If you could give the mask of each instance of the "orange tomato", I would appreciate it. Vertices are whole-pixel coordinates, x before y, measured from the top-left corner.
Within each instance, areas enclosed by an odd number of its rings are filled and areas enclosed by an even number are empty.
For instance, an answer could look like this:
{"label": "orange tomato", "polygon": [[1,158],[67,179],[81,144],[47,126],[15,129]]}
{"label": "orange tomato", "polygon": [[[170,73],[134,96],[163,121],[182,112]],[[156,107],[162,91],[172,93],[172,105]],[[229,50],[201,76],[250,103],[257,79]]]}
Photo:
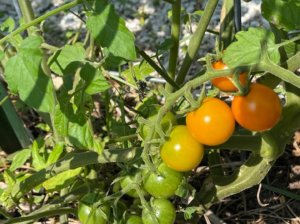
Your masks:
{"label": "orange tomato", "polygon": [[[222,91],[227,92],[232,92],[237,90],[236,86],[226,77],[219,77],[211,80],[212,84],[216,87]],[[217,70],[226,69],[228,68],[227,65],[222,62],[222,60],[220,60],[212,64],[212,67]],[[247,73],[243,73],[239,75],[239,79],[242,85],[245,85],[247,80]],[[229,75],[229,77],[233,78],[233,75]]]}
{"label": "orange tomato", "polygon": [[164,163],[174,170],[182,172],[188,171],[194,169],[201,161],[203,157],[204,152],[204,148],[202,144],[195,140],[189,132],[186,126],[182,125],[174,126],[171,132],[169,139],[163,144],[160,154],[162,159]]}
{"label": "orange tomato", "polygon": [[232,111],[235,118],[238,123],[243,127],[249,130],[254,131],[264,131],[269,129],[273,127],[279,120],[281,116],[281,102],[278,96],[273,90],[268,87],[261,84],[255,83],[257,84],[251,84],[249,92],[246,96],[236,96],[232,102]]}
{"label": "orange tomato", "polygon": [[205,145],[213,146],[218,145],[223,143],[229,139],[233,133],[235,128],[235,121],[232,113],[229,106],[221,100],[216,98],[211,98],[209,97],[204,99],[200,107],[194,111],[187,114],[186,119],[186,124],[189,131],[196,140]]}

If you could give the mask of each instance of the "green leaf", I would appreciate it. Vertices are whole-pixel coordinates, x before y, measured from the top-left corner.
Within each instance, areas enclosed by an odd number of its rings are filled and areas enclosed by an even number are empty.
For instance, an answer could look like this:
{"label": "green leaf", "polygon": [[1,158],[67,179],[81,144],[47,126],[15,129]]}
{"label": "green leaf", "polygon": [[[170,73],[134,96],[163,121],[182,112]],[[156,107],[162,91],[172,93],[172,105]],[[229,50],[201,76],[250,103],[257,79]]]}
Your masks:
{"label": "green leaf", "polygon": [[49,132],[51,129],[49,125],[44,123],[39,123],[39,124],[35,126],[35,127],[40,129],[46,132]]}
{"label": "green leaf", "polygon": [[24,149],[20,151],[14,156],[10,169],[11,172],[12,170],[12,172],[25,163],[31,153],[31,149]]}
{"label": "green leaf", "polygon": [[0,27],[3,32],[9,32],[9,33],[13,31],[15,27],[15,22],[13,18],[10,17],[6,19],[1,25],[1,27]]}
{"label": "green leaf", "polygon": [[119,66],[124,64],[128,62],[126,61],[121,57],[114,56],[107,48],[104,48],[103,51],[106,57],[105,62],[105,64],[113,66]]}
{"label": "green leaf", "polygon": [[5,71],[5,79],[8,84],[10,89],[13,94],[19,93],[21,100],[25,102],[28,105],[42,112],[47,112],[51,113],[54,108],[55,102],[52,90],[53,90],[53,85],[51,79],[43,71],[41,67],[41,63],[43,56],[43,52],[39,48],[43,40],[41,37],[29,37],[23,40],[18,49],[19,53],[8,60]]}
{"label": "green leaf", "polygon": [[38,145],[36,141],[34,141],[32,147],[32,166],[38,171],[46,167],[46,164],[43,158],[39,153]]}
{"label": "green leaf", "polygon": [[[140,65],[137,65],[133,66],[134,74],[137,80],[139,80],[146,81],[145,76],[147,76],[151,73],[155,71],[154,70],[148,63],[144,63]],[[123,75],[128,82],[134,85],[136,85],[135,81],[131,73],[130,69],[128,69],[123,72]]]}
{"label": "green leaf", "polygon": [[268,51],[270,58],[274,63],[278,63],[280,59],[280,55],[278,49],[278,48],[275,44],[275,38],[273,33],[265,29],[261,28],[251,28],[247,31],[241,31],[236,34],[237,41],[229,45],[224,54],[223,61],[230,67],[234,67],[244,65],[248,65],[256,63],[260,60],[261,52],[261,46],[260,42],[263,40],[267,42]]}
{"label": "green leaf", "polygon": [[66,137],[68,133],[68,124],[70,119],[74,114],[73,108],[71,103],[69,102],[72,96],[68,94],[67,90],[63,87],[62,86],[60,95],[58,97],[59,105],[56,105],[54,119],[54,125],[56,129],[57,133],[63,137]]}
{"label": "green leaf", "polygon": [[50,58],[49,57],[48,64],[49,66],[52,71],[59,75],[70,75],[74,73],[77,69],[81,63],[85,61],[85,51],[83,47],[81,46],[75,46],[67,45],[61,50],[56,51]]}
{"label": "green leaf", "polygon": [[288,58],[289,58],[295,55],[296,53],[300,51],[300,44],[294,43],[290,43],[285,45],[284,46],[285,51],[287,54]]}
{"label": "green leaf", "polygon": [[[114,120],[116,119],[114,117],[112,120],[111,129],[115,136],[113,137],[120,137],[124,136],[124,131],[126,135],[128,135],[136,133],[136,129],[132,128],[127,124],[123,124],[122,122]],[[124,130],[125,128],[125,132]]]}
{"label": "green leaf", "polygon": [[159,50],[167,51],[168,50],[174,45],[174,43],[172,39],[167,39],[161,44],[156,46],[156,49]]}
{"label": "green leaf", "polygon": [[53,177],[43,183],[43,187],[49,192],[58,191],[72,184],[75,180],[75,176],[80,174],[82,170],[82,168],[76,168],[78,169],[69,170],[61,173],[56,176]]}
{"label": "green leaf", "polygon": [[103,75],[101,71],[95,68],[91,65],[88,63],[86,63],[81,70],[80,73],[81,78],[86,81],[85,86],[85,92],[91,95],[102,92],[110,88],[110,86]]}
{"label": "green leaf", "polygon": [[1,61],[5,58],[5,54],[1,49],[0,51],[0,61]]}
{"label": "green leaf", "polygon": [[184,212],[184,216],[185,220],[191,219],[192,218],[192,214],[197,211],[195,207],[187,207]]}
{"label": "green leaf", "polygon": [[87,22],[87,29],[90,30],[93,37],[103,48],[107,48],[109,52],[115,56],[115,57],[119,57],[123,58],[127,60],[131,60],[136,61],[136,54],[134,41],[135,39],[134,35],[129,31],[125,24],[125,22],[120,16],[115,13],[115,9],[113,5],[108,5],[105,7],[96,7],[95,11],[92,15],[88,17]]}
{"label": "green leaf", "polygon": [[11,190],[16,182],[16,180],[13,173],[9,170],[8,169],[4,170],[4,177],[5,183],[9,186],[9,190],[10,188]]}
{"label": "green leaf", "polygon": [[79,111],[78,113],[74,115],[69,126],[69,138],[71,143],[76,147],[83,149],[92,149],[100,154],[102,153],[103,149],[101,145],[94,138],[92,128],[89,124],[88,119],[87,121],[86,113],[82,111]]}
{"label": "green leaf", "polygon": [[187,182],[186,178],[184,178],[178,187],[178,188],[175,193],[176,195],[185,199],[187,199],[190,195],[194,196],[196,192],[196,190]]}
{"label": "green leaf", "polygon": [[266,19],[271,23],[275,25],[278,29],[282,29],[286,31],[292,31],[290,30],[300,29],[300,17],[299,15],[300,11],[300,7],[299,0],[291,0],[287,1],[279,0],[264,0],[261,6],[262,16]]}
{"label": "green leaf", "polygon": [[59,158],[63,151],[65,144],[65,142],[60,142],[58,143],[57,143],[50,154],[48,159],[47,162],[47,166],[49,166],[51,164],[55,163]]}

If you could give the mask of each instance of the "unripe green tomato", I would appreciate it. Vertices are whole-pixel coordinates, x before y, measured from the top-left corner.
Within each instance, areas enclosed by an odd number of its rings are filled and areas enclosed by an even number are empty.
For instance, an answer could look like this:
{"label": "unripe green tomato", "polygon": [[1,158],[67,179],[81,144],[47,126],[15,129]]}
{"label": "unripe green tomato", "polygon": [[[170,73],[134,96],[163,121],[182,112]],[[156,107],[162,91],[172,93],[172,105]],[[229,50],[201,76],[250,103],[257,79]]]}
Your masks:
{"label": "unripe green tomato", "polygon": [[96,193],[92,193],[87,195],[80,200],[78,208],[78,216],[81,223],[90,224],[106,224],[107,220],[103,217],[101,211],[105,213],[108,219],[109,217],[111,212],[111,208],[109,203],[106,202],[95,209],[93,207],[94,203],[98,202],[103,196]]}
{"label": "unripe green tomato", "polygon": [[129,216],[126,218],[125,224],[143,224],[143,221],[142,220],[139,216],[133,215]]}
{"label": "unripe green tomato", "polygon": [[[174,196],[177,189],[183,179],[183,173],[181,172],[176,171],[168,167],[165,163],[161,162],[158,167],[158,171],[160,175],[157,175],[153,173],[148,176],[143,182],[146,190],[150,194],[156,198],[168,198]],[[143,174],[146,175],[147,171],[145,170]]]}
{"label": "unripe green tomato", "polygon": [[[175,209],[173,205],[169,200],[163,199],[154,199],[153,202],[152,208],[153,208],[155,215],[158,221],[158,224],[172,224],[174,223],[176,218],[176,214]],[[142,218],[143,224],[154,224],[155,222],[152,218],[149,212],[144,207],[142,214]]]}
{"label": "unripe green tomato", "polygon": [[[168,131],[170,123],[174,126],[177,125],[177,122],[175,117],[173,113],[169,111],[168,111],[163,118],[162,117],[161,124],[162,128],[165,133]],[[141,112],[145,114],[145,118],[149,121],[154,121],[157,116],[157,114],[159,110],[162,106],[158,105],[152,105],[146,108]],[[149,128],[147,125],[141,124],[139,128],[139,133],[142,139],[145,139],[147,136],[149,132]],[[159,136],[156,132],[153,138],[154,139],[158,139],[159,137]]]}
{"label": "unripe green tomato", "polygon": [[[126,188],[126,187],[132,183],[135,177],[136,176],[132,176],[129,175],[125,176],[125,178],[123,178],[120,182],[122,189]],[[135,189],[131,189],[131,190],[127,192],[127,196],[128,195],[132,197],[139,197],[139,196],[136,190]],[[142,192],[142,193],[144,196],[148,195],[148,193],[145,188],[143,184],[141,182],[140,188]],[[137,175],[138,175],[138,173],[134,174]]]}

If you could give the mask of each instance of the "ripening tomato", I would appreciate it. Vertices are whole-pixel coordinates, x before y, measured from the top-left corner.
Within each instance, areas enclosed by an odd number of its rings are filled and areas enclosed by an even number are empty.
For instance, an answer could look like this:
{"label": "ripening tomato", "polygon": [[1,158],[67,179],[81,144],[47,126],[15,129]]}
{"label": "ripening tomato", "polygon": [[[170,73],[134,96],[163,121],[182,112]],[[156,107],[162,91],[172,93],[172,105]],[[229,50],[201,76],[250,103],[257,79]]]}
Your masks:
{"label": "ripening tomato", "polygon": [[162,146],[160,154],[162,159],[164,163],[174,170],[182,172],[188,171],[194,169],[201,161],[203,157],[204,151],[204,146],[195,139],[193,137],[188,130],[186,126],[182,125],[177,126],[173,127],[169,138]]}
{"label": "ripening tomato", "polygon": [[[87,195],[80,200],[78,208],[78,216],[81,223],[92,224],[105,224],[107,223],[107,219],[109,218],[111,212],[111,208],[108,202],[105,203],[96,208],[93,207],[94,203],[98,202],[100,199],[104,197],[105,196],[97,193],[93,193]],[[106,215],[106,219],[103,215],[103,212]]]}
{"label": "ripening tomato", "polygon": [[[161,121],[161,125],[164,132],[166,132],[168,129],[171,121],[172,126],[178,125],[175,117],[173,113],[169,111],[164,115],[164,116]],[[158,105],[151,105],[147,107],[142,111],[149,122],[150,121],[154,121],[154,120],[156,117],[159,110],[162,106]],[[144,140],[147,136],[149,131],[149,127],[145,125],[142,124],[139,128],[139,133],[140,135]],[[158,133],[155,133],[153,139],[158,139],[159,137]]]}
{"label": "ripening tomato", "polygon": [[[237,90],[236,86],[226,77],[219,77],[211,80],[212,84],[216,87],[222,91],[227,92],[232,92]],[[227,69],[228,68],[226,64],[223,63],[222,60],[220,60],[212,64],[212,67],[217,70]],[[240,84],[245,85],[247,81],[247,73],[243,73],[239,75]],[[233,75],[229,75],[229,77],[233,78]]]}
{"label": "ripening tomato", "polygon": [[[156,217],[158,220],[158,224],[172,224],[175,222],[176,216],[175,208],[171,202],[165,199],[155,199],[154,198],[152,207],[156,216]],[[142,220],[144,224],[153,224],[155,223],[151,216],[149,212],[144,208],[142,214]]]}
{"label": "ripening tomato", "polygon": [[234,131],[235,127],[235,120],[230,108],[226,103],[221,100],[216,98],[212,98],[208,97],[203,100],[201,106],[197,109],[187,114],[186,119],[187,128],[191,134],[196,140],[205,145],[212,146],[218,145],[224,143],[230,138]]}
{"label": "ripening tomato", "polygon": [[[135,175],[139,175],[138,174],[137,172],[136,174],[131,176],[132,175],[129,175],[125,176],[122,180],[121,178],[120,184],[123,189],[127,187],[130,183],[131,184],[135,177]],[[127,196],[128,195],[132,197],[139,197],[139,196],[136,190],[135,189],[131,189],[131,190],[127,192]],[[142,183],[140,186],[140,188],[144,196],[148,195],[148,193],[145,189],[145,188]]]}
{"label": "ripening tomato", "polygon": [[[174,196],[177,189],[183,179],[183,174],[168,167],[165,163],[161,162],[158,167],[159,176],[153,173],[151,174],[146,178],[143,180],[144,186],[148,193],[155,197],[156,198],[168,198]],[[146,175],[148,171],[144,170],[144,175]]]}
{"label": "ripening tomato", "polygon": [[273,90],[268,87],[261,84],[255,83],[250,85],[250,89],[248,94],[244,96],[237,96],[233,98],[232,105],[232,111],[234,116],[236,120],[240,125],[246,129],[253,131],[264,131],[269,129],[273,127],[279,120],[281,116],[281,102],[278,96]]}

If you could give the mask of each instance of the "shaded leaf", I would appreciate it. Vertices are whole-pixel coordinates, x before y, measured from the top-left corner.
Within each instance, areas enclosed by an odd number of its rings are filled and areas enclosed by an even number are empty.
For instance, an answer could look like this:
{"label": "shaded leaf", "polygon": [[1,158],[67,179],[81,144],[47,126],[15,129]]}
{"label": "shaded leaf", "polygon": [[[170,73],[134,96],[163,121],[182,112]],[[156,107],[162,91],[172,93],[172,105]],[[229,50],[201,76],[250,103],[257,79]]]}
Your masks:
{"label": "shaded leaf", "polygon": [[7,185],[8,185],[11,190],[14,185],[16,181],[16,180],[13,173],[9,170],[7,169],[5,170],[4,171],[4,176],[3,174],[5,182]]}
{"label": "shaded leaf", "polygon": [[0,61],[1,61],[5,58],[5,54],[1,49],[0,51]]}
{"label": "shaded leaf", "polygon": [[16,169],[24,164],[30,155],[31,153],[31,149],[24,149],[20,151],[14,156],[10,169],[10,171],[12,171],[16,170]]}
{"label": "shaded leaf", "polygon": [[49,66],[52,71],[59,75],[70,75],[74,73],[77,69],[81,63],[85,61],[85,51],[83,47],[81,46],[75,46],[67,45],[61,50],[56,51],[50,58],[49,57],[48,64]]}
{"label": "shaded leaf", "polygon": [[46,163],[42,156],[39,153],[38,145],[36,141],[34,141],[32,147],[32,166],[38,171],[46,167]]}
{"label": "shaded leaf", "polygon": [[184,216],[185,220],[191,219],[192,218],[192,214],[197,211],[195,207],[187,207],[184,211]]}
{"label": "shaded leaf", "polygon": [[159,50],[167,51],[168,50],[174,45],[174,43],[172,39],[167,39],[161,44],[156,46],[156,49]]}
{"label": "shaded leaf", "polygon": [[102,92],[111,87],[110,86],[108,83],[100,70],[98,70],[88,63],[86,63],[81,70],[80,73],[81,78],[87,82],[83,85],[87,86],[85,88],[85,92],[91,95],[94,94]]}
{"label": "shaded leaf", "polygon": [[260,60],[261,52],[261,43],[260,45],[261,40],[265,40],[267,43],[268,51],[270,58],[274,63],[278,63],[280,59],[280,55],[278,49],[278,48],[275,44],[275,38],[272,32],[262,28],[251,28],[247,31],[241,31],[236,34],[237,41],[229,45],[224,54],[223,61],[230,67],[234,67],[244,65],[248,65],[256,63]]}
{"label": "shaded leaf", "polygon": [[48,191],[52,192],[54,191],[58,191],[72,184],[75,180],[74,178],[75,176],[80,174],[82,170],[82,168],[76,168],[78,169],[69,170],[61,173],[51,178],[43,183],[43,187]]}
{"label": "shaded leaf", "polygon": [[56,162],[59,158],[62,153],[64,148],[65,142],[60,142],[58,143],[57,143],[50,154],[48,159],[47,162],[47,166],[49,166],[51,164]]}
{"label": "shaded leaf", "polygon": [[190,195],[194,196],[196,192],[196,190],[187,182],[186,178],[184,178],[178,187],[178,188],[175,193],[176,195],[185,199],[187,199]]}
{"label": "shaded leaf", "polygon": [[116,121],[113,117],[111,125],[111,130],[114,134],[115,136],[113,137],[120,137],[124,136],[124,132],[125,134],[126,135],[134,134],[136,131],[136,129],[132,128],[127,124],[123,124],[122,122],[118,121]]}
{"label": "shaded leaf", "polygon": [[16,94],[19,93],[21,100],[25,102],[28,105],[42,112],[52,112],[54,108],[55,102],[52,90],[53,90],[53,85],[51,79],[43,71],[41,67],[41,61],[43,57],[43,52],[39,48],[39,47],[43,40],[41,37],[29,37],[23,40],[18,49],[18,55],[14,56],[7,61],[5,72],[5,79],[12,93]]}
{"label": "shaded leaf", "polygon": [[115,56],[115,57],[119,57],[123,58],[127,60],[131,60],[136,61],[136,54],[134,42],[135,37],[128,29],[125,24],[125,22],[120,16],[115,13],[115,9],[113,5],[107,5],[106,7],[100,6],[101,7],[96,7],[95,11],[92,15],[88,17],[87,22],[87,29],[90,30],[93,37],[103,48],[107,48],[109,52]]}
{"label": "shaded leaf", "polygon": [[282,29],[286,31],[292,31],[290,30],[300,29],[300,15],[299,17],[300,9],[300,5],[299,0],[290,0],[286,1],[282,0],[264,0],[261,5],[262,16],[266,19],[271,23],[275,25],[278,29]]}
{"label": "shaded leaf", "polygon": [[[148,63],[144,63],[141,65],[137,65],[133,66],[134,74],[137,80],[139,80],[146,81],[145,76],[147,76],[151,73],[155,71],[154,70]],[[131,73],[130,69],[128,69],[123,72],[123,75],[128,82],[134,85],[136,85],[135,81],[132,74]]]}
{"label": "shaded leaf", "polygon": [[119,66],[124,64],[127,63],[122,57],[118,57],[113,55],[107,48],[103,48],[105,49],[103,50],[106,57],[105,62],[107,64],[113,66]]}
{"label": "shaded leaf", "polygon": [[0,27],[3,32],[9,32],[9,33],[13,31],[15,27],[15,22],[13,18],[12,17],[8,17],[4,22],[2,22]]}

